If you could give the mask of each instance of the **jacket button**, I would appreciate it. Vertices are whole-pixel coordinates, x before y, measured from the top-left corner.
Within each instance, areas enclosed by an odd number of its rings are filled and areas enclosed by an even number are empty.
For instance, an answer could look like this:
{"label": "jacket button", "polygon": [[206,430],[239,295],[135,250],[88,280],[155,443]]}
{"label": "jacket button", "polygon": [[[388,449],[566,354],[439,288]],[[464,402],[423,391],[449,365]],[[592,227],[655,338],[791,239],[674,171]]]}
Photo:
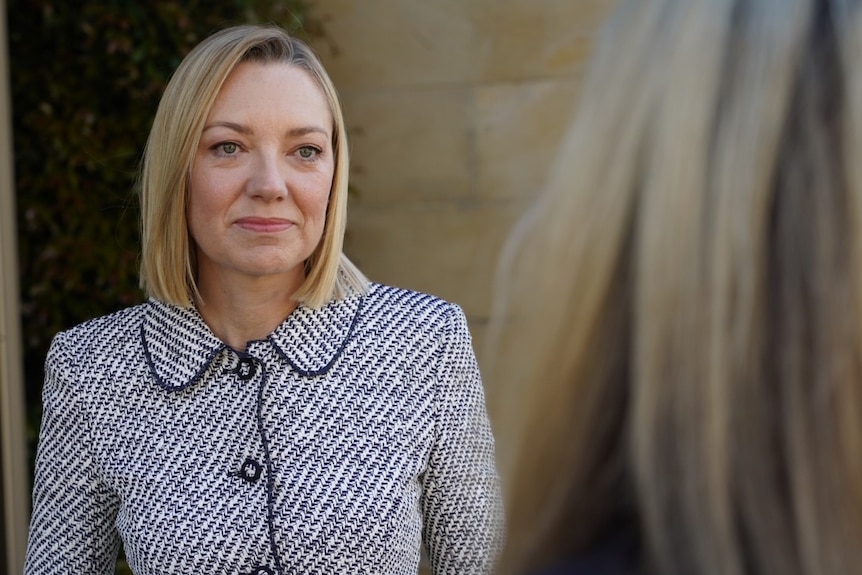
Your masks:
{"label": "jacket button", "polygon": [[258,481],[261,476],[263,468],[257,461],[249,457],[247,457],[242,464],[239,470],[234,474],[249,483],[252,484]]}
{"label": "jacket button", "polygon": [[239,574],[241,575],[274,575],[273,571],[267,567],[260,566],[254,568],[249,574],[244,573]]}
{"label": "jacket button", "polygon": [[249,357],[240,358],[235,372],[240,380],[247,381],[253,378],[257,368],[255,360]]}

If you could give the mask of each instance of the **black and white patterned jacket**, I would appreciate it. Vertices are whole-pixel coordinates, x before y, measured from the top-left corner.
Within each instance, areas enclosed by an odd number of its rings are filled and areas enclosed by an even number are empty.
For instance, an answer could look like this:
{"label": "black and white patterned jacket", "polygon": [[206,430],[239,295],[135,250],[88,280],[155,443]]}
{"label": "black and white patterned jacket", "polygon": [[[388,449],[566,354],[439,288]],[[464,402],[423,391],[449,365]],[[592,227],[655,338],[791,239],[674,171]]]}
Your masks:
{"label": "black and white patterned jacket", "polygon": [[57,335],[48,354],[26,574],[111,574],[121,540],[135,575],[196,574],[343,574],[416,575],[423,540],[435,574],[489,574],[503,534],[500,492],[481,381],[464,315],[457,306],[424,294],[373,284],[366,296],[355,295],[316,310],[301,306],[265,340],[251,342],[241,354],[217,340],[196,311],[151,301],[83,324]]}

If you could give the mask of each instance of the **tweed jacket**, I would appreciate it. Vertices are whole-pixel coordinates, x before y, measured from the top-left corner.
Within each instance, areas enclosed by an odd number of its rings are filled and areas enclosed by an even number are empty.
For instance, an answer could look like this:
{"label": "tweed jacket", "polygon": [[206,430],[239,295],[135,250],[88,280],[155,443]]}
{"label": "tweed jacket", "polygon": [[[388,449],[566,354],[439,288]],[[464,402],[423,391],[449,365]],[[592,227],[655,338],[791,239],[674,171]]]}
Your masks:
{"label": "tweed jacket", "polygon": [[355,294],[316,310],[300,306],[264,340],[251,341],[242,353],[229,348],[211,332],[196,310],[152,301],[90,321],[57,335],[48,354],[26,571],[29,575],[112,573],[120,544],[135,575],[162,575],[172,573],[252,575],[321,574],[416,575],[423,541],[434,574],[488,574],[500,545],[503,525],[493,443],[480,378],[463,312],[457,306],[424,294],[373,284],[366,295]]}

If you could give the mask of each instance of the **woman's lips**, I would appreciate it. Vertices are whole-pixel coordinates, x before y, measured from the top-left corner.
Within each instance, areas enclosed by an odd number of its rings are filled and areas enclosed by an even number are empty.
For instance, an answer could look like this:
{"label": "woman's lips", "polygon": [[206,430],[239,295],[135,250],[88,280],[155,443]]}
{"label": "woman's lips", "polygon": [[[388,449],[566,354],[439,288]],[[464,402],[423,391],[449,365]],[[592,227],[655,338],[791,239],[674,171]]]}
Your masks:
{"label": "woman's lips", "polygon": [[283,231],[293,226],[293,222],[289,220],[278,218],[268,218],[248,217],[237,220],[234,224],[242,229],[253,232],[260,233],[275,233]]}

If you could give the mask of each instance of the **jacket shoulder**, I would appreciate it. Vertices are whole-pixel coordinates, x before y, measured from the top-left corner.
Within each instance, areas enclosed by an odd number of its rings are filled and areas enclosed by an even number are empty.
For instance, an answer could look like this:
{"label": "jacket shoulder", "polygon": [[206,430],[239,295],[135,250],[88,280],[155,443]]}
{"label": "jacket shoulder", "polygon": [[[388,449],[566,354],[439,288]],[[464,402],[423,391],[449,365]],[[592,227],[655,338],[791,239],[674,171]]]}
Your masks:
{"label": "jacket shoulder", "polygon": [[128,342],[132,338],[137,339],[140,335],[140,331],[148,304],[144,303],[125,308],[106,315],[90,319],[70,328],[60,332],[54,337],[51,348],[62,347],[73,353],[88,354],[106,347],[115,348],[124,342]]}
{"label": "jacket shoulder", "polygon": [[461,308],[456,304],[430,294],[408,289],[379,284],[372,284],[367,296],[367,304],[368,310],[383,315],[399,315],[442,318],[451,314],[460,312]]}
{"label": "jacket shoulder", "polygon": [[427,293],[373,283],[363,303],[359,325],[359,330],[386,336],[396,341],[426,348],[436,347],[446,340],[453,338],[470,342],[469,328],[463,310],[456,304]]}

